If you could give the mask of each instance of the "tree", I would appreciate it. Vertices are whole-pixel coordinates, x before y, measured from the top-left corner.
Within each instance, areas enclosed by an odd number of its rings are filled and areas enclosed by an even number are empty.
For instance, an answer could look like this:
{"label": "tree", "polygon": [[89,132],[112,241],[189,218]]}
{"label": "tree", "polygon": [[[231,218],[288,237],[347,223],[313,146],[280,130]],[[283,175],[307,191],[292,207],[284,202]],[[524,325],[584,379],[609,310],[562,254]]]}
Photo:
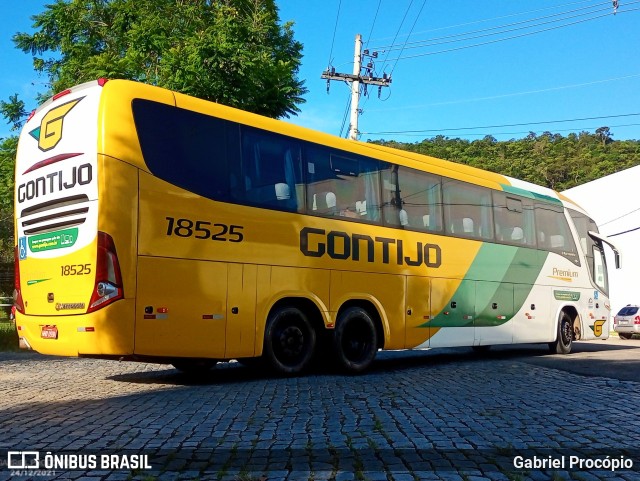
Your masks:
{"label": "tree", "polygon": [[58,0],[34,17],[35,34],[19,33],[14,36],[14,42],[18,48],[33,55],[34,69],[48,77],[53,91],[59,91],[79,83],[101,77],[113,79],[120,78],[136,80],[276,118],[296,114],[307,90],[297,76],[302,56],[302,45],[293,39],[292,23],[280,24],[275,0]]}
{"label": "tree", "polygon": [[7,119],[7,123],[13,124],[12,126],[12,130],[17,130],[21,128],[26,118],[26,113],[24,101],[18,99],[18,93],[9,97],[9,102],[0,101],[0,114]]}
{"label": "tree", "polygon": [[[292,23],[281,24],[274,0],[57,0],[33,18],[34,33],[17,33],[13,38],[16,47],[32,55],[34,70],[47,78],[48,91],[40,93],[38,100],[42,101],[55,93],[83,82],[100,78],[137,80],[275,118],[296,114],[307,90],[297,76],[302,58],[302,44],[294,40]],[[17,138],[0,139],[0,184],[5,187],[13,184],[13,168],[17,144]],[[26,119],[25,104],[15,94],[6,101],[0,101],[0,113],[17,131]],[[5,189],[0,189],[1,222],[13,208],[12,190],[5,200]],[[5,235],[13,230],[0,226],[0,258],[14,247]]]}
{"label": "tree", "polygon": [[0,139],[0,179],[3,179],[0,183],[0,263],[12,261],[13,257],[14,240],[13,239],[13,203],[14,181],[15,152],[17,148],[17,137],[13,136],[6,139]]}
{"label": "tree", "polygon": [[497,141],[494,137],[488,136],[471,142],[460,139],[450,139],[443,136],[438,136],[416,143],[386,142],[390,147],[431,155],[460,163],[477,167],[560,190],[564,190],[640,164],[640,140],[614,141],[612,132],[607,128],[601,128],[592,133],[584,131],[577,134],[570,134],[566,137],[547,131],[539,135],[532,132],[520,140]]}
{"label": "tree", "polygon": [[609,127],[603,126],[604,127],[600,127],[595,130],[596,136],[602,143],[603,146],[611,142],[612,140],[612,134]]}

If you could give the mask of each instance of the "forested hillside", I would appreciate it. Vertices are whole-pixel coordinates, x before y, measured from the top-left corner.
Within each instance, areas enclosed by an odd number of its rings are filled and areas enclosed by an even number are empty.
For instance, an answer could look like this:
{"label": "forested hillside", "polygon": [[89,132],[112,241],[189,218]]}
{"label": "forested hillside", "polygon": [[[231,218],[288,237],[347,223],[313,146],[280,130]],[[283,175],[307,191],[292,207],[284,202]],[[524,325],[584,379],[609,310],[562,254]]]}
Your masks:
{"label": "forested hillside", "polygon": [[549,187],[561,191],[640,164],[640,140],[614,141],[609,128],[598,128],[595,133],[582,132],[565,136],[548,132],[538,136],[533,133],[520,140],[497,141],[494,137],[488,136],[480,140],[471,141],[463,139],[438,136],[415,143],[407,143],[381,140],[372,142],[395,148],[411,151],[477,167]]}

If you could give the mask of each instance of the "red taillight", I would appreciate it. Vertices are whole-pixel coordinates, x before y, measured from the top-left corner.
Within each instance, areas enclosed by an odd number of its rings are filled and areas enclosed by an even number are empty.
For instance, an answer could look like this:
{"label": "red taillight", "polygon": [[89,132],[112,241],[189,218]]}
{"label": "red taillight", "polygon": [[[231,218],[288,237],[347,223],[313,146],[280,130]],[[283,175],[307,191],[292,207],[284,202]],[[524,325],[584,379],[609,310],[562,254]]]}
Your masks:
{"label": "red taillight", "polygon": [[89,307],[87,312],[93,312],[123,298],[123,289],[120,268],[114,243],[112,237],[103,232],[98,232],[98,240],[95,283]]}
{"label": "red taillight", "polygon": [[103,78],[99,78],[97,81],[99,86],[102,87],[109,81],[109,79]]}
{"label": "red taillight", "polygon": [[636,316],[634,320],[634,324],[640,324],[640,315],[638,316]]}
{"label": "red taillight", "polygon": [[25,310],[22,296],[21,291],[20,270],[19,263],[19,251],[17,245],[14,250],[14,288],[13,299],[14,305],[17,311],[24,314]]}
{"label": "red taillight", "polygon": [[66,89],[66,90],[60,92],[56,94],[52,97],[53,102],[54,101],[72,92],[70,89]]}

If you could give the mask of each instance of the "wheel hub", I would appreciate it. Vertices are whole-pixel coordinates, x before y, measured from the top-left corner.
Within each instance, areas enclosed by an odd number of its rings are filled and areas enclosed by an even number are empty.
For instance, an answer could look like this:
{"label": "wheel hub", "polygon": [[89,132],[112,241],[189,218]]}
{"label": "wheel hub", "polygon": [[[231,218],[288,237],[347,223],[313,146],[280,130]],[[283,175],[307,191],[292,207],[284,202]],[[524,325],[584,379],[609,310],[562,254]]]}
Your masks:
{"label": "wheel hub", "polygon": [[304,336],[300,328],[293,326],[289,326],[280,333],[279,340],[284,355],[291,357],[299,355],[303,349],[304,341]]}

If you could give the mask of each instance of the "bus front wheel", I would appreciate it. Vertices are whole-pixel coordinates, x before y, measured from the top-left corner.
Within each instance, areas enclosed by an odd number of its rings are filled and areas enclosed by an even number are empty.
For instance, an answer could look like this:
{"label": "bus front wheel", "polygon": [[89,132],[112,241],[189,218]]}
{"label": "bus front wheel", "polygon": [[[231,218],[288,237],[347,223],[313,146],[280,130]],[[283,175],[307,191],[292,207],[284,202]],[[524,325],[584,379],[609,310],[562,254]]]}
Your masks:
{"label": "bus front wheel", "polygon": [[566,312],[562,311],[558,323],[556,342],[549,343],[549,348],[552,353],[563,354],[569,354],[572,348],[573,334],[573,322],[569,315]]}
{"label": "bus front wheel", "polygon": [[303,371],[309,364],[313,356],[316,342],[316,334],[306,315],[298,307],[288,306],[279,308],[270,314],[266,327],[263,353],[265,359],[273,370],[282,374],[297,374]]}
{"label": "bus front wheel", "polygon": [[339,367],[349,373],[357,374],[363,371],[369,366],[376,356],[378,345],[377,332],[373,320],[367,311],[359,307],[349,307],[338,316],[333,339],[333,348],[336,358]]}

